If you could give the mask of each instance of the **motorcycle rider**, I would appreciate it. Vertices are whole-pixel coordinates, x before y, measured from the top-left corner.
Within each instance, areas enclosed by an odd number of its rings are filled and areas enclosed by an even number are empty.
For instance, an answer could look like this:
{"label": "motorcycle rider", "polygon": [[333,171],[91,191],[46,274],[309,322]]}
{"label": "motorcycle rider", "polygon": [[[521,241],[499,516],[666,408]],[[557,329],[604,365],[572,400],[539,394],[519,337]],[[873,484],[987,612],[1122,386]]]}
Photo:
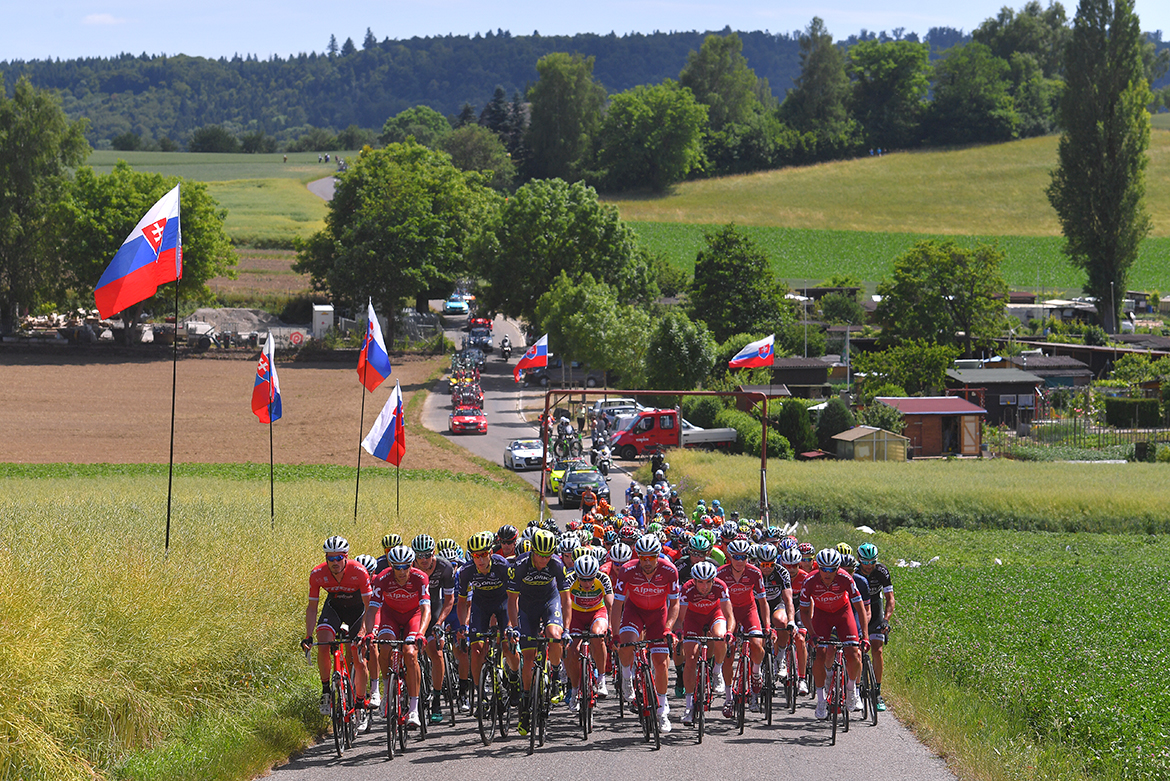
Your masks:
{"label": "motorcycle rider", "polygon": [[500,350],[506,361],[509,357],[512,350],[512,345],[509,336],[505,334],[500,343]]}

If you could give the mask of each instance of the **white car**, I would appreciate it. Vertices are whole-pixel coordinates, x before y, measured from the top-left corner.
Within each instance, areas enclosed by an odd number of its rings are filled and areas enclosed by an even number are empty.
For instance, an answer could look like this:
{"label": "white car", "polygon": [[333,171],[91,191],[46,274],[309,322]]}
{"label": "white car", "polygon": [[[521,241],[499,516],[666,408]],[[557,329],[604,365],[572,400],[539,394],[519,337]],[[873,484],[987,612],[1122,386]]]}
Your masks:
{"label": "white car", "polygon": [[518,471],[541,468],[543,461],[543,450],[541,441],[537,439],[522,439],[512,441],[504,451],[503,462],[505,467]]}

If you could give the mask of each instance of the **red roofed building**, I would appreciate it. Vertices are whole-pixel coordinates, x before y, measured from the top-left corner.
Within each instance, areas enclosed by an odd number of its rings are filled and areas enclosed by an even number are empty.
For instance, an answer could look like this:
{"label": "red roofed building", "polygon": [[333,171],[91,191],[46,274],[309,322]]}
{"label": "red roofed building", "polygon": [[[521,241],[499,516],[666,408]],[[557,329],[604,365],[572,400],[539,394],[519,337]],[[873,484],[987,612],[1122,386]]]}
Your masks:
{"label": "red roofed building", "polygon": [[952,455],[977,456],[981,454],[981,419],[988,413],[984,409],[959,397],[943,396],[928,397],[877,397],[874,403],[883,403],[900,411],[904,416],[906,425],[901,434],[909,438],[909,450],[913,457],[934,457]]}

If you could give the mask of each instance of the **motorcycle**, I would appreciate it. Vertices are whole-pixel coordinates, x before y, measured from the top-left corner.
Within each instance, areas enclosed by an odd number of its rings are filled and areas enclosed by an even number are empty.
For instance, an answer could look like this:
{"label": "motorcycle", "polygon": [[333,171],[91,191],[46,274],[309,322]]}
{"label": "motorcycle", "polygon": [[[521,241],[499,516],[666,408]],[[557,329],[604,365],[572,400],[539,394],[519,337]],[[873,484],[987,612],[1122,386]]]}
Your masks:
{"label": "motorcycle", "polygon": [[612,462],[610,448],[606,445],[594,445],[591,449],[590,456],[592,465],[598,469],[604,477],[608,477],[612,466]]}
{"label": "motorcycle", "polygon": [[512,346],[510,340],[506,337],[500,341],[500,351],[502,356],[505,361],[508,361],[512,352]]}

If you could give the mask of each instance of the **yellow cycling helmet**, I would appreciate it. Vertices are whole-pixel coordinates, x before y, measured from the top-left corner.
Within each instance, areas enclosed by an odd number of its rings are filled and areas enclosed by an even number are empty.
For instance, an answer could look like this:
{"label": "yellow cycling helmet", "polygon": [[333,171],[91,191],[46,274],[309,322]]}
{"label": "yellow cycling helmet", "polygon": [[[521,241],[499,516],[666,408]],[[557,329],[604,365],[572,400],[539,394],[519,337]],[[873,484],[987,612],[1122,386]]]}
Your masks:
{"label": "yellow cycling helmet", "polygon": [[399,534],[389,533],[382,538],[382,547],[387,551],[402,544],[402,539]]}
{"label": "yellow cycling helmet", "polygon": [[557,539],[554,534],[546,530],[540,530],[533,535],[532,540],[532,547],[535,554],[546,556],[551,556],[555,552],[557,545]]}
{"label": "yellow cycling helmet", "polygon": [[843,556],[853,556],[853,550],[852,546],[845,542],[841,542],[836,546],[836,550]]}
{"label": "yellow cycling helmet", "polygon": [[482,531],[473,535],[468,539],[467,546],[469,552],[474,553],[478,553],[491,550],[494,545],[494,534],[489,531]]}

